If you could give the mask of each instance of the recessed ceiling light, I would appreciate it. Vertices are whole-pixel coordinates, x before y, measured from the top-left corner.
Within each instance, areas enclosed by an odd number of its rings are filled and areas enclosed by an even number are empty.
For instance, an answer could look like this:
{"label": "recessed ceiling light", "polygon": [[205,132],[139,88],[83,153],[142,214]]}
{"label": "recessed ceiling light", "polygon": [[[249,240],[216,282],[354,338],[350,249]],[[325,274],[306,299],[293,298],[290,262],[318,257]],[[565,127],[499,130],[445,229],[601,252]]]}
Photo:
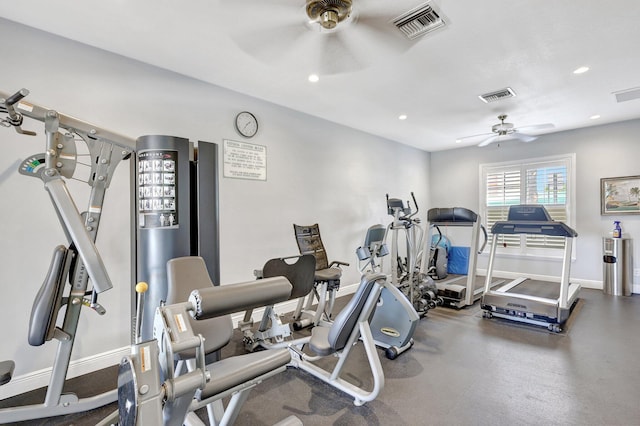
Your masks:
{"label": "recessed ceiling light", "polygon": [[598,119],[602,116],[599,115],[593,115],[589,118],[593,120]]}
{"label": "recessed ceiling light", "polygon": [[462,140],[460,139],[456,139],[455,143],[456,142],[458,144],[462,142]]}
{"label": "recessed ceiling light", "polygon": [[405,120],[409,117],[405,114],[400,114],[402,115],[399,115],[398,119],[401,120]]}
{"label": "recessed ceiling light", "polygon": [[319,76],[316,74],[312,74],[308,76],[309,83],[310,82],[314,83],[319,81]]}
{"label": "recessed ceiling light", "polygon": [[573,71],[574,74],[581,74],[586,72],[589,71],[590,68],[586,66],[581,66]]}

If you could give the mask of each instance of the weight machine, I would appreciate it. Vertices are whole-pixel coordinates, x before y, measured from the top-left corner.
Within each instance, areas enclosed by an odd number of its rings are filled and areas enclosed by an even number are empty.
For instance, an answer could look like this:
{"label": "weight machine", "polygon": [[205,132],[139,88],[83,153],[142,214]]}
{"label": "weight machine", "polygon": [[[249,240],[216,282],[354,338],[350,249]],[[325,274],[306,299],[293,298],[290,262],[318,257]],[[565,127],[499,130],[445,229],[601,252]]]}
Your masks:
{"label": "weight machine", "polygon": [[[203,288],[192,291],[187,301],[160,306],[154,313],[154,339],[141,341],[139,329],[130,355],[121,360],[118,375],[118,409],[97,425],[106,426],[116,423],[120,426],[162,425],[167,426],[206,425],[194,412],[206,406],[210,424],[224,426],[234,424],[251,390],[265,379],[284,371],[291,360],[290,350],[284,348],[245,354],[207,363],[207,355],[225,345],[232,328],[230,313],[280,302],[290,297],[291,285],[285,277],[275,277],[262,280],[213,287],[204,259],[195,255],[173,259],[167,263],[168,274],[177,286],[194,286]],[[181,372],[175,365],[176,356],[185,359],[191,366],[188,372]],[[300,421],[293,415],[280,424],[301,425]],[[140,300],[144,298],[145,284],[139,283],[136,287]],[[145,303],[140,302],[137,317],[144,315]],[[208,338],[199,333],[204,331]]]}
{"label": "weight machine", "polygon": [[[34,301],[31,313],[28,341],[31,346],[39,346],[52,339],[58,340],[59,344],[44,402],[40,404],[0,409],[0,424],[75,413],[93,409],[116,401],[117,389],[89,398],[79,398],[74,394],[62,393],[68,370],[81,310],[86,305],[102,316],[107,311],[98,301],[98,295],[113,286],[95,243],[103,208],[105,194],[117,165],[132,155],[135,144],[133,140],[56,111],[25,101],[29,91],[22,89],[11,96],[0,91],[0,112],[8,115],[0,120],[2,127],[13,127],[19,134],[35,136],[35,132],[22,129],[23,119],[27,117],[45,123],[46,152],[33,155],[22,162],[19,168],[19,174],[40,179],[49,195],[68,241],[68,247],[61,245],[55,248],[49,271]],[[77,172],[78,142],[85,142],[91,160],[87,166],[91,168],[87,183],[91,188],[86,211],[80,213],[65,181],[74,178]],[[0,364],[0,385],[11,381],[15,362],[3,360]],[[63,326],[56,326],[58,314],[65,307]],[[67,293],[64,285],[68,281],[70,288]]]}

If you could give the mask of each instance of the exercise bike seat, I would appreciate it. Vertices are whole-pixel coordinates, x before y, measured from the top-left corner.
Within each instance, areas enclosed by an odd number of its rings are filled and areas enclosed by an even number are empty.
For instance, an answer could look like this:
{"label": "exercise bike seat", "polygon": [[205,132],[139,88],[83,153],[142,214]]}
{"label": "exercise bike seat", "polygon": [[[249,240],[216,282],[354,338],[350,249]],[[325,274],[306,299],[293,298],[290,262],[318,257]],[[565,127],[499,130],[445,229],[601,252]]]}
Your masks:
{"label": "exercise bike seat", "polygon": [[40,346],[52,338],[55,330],[57,314],[61,307],[62,303],[62,296],[65,278],[69,270],[73,254],[72,250],[60,245],[55,248],[48,273],[34,300],[32,308],[29,326],[28,339],[29,344],[33,346]]}
{"label": "exercise bike seat", "polygon": [[[267,278],[279,276],[285,276],[293,286],[289,300],[304,297],[312,291],[314,285],[315,267],[315,257],[309,253],[305,255],[295,256],[288,258],[278,258],[272,259],[266,262],[262,270],[262,277]],[[291,259],[297,256],[297,260],[293,263],[288,263],[286,259]]]}

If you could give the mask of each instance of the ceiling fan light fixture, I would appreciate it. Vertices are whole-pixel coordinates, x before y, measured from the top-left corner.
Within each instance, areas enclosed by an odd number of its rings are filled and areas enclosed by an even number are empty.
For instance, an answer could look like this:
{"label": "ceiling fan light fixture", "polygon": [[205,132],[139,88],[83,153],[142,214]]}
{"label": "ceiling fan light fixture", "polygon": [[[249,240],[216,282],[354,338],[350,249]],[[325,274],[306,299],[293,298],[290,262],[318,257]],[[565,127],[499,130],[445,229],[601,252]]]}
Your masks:
{"label": "ceiling fan light fixture", "polygon": [[352,9],[352,0],[308,0],[306,7],[307,14],[311,21],[319,23],[323,28],[329,30],[333,29],[341,22],[350,16]]}
{"label": "ceiling fan light fixture", "polygon": [[338,14],[335,10],[326,10],[321,14],[320,19],[320,23],[323,28],[328,29],[333,29],[337,25],[339,21]]}

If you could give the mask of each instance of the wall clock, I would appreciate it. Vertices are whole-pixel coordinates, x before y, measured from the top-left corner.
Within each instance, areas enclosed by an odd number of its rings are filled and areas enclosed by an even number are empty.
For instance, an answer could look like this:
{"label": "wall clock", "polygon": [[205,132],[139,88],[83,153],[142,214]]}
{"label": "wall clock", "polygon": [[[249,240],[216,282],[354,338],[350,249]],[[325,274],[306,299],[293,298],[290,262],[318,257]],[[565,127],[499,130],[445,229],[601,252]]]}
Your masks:
{"label": "wall clock", "polygon": [[255,116],[251,112],[243,111],[238,113],[235,119],[235,127],[239,134],[247,138],[251,138],[257,133],[258,129],[258,122]]}

